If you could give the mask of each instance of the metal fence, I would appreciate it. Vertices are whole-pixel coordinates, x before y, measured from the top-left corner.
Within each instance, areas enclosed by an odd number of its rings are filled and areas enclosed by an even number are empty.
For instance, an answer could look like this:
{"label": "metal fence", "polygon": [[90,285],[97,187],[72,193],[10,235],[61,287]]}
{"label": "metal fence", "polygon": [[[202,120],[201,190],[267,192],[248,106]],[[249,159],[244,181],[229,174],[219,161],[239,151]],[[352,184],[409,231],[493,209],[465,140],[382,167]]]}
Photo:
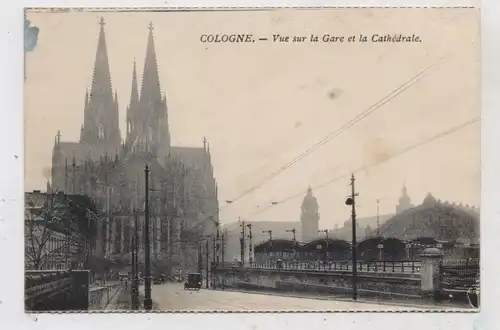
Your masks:
{"label": "metal fence", "polygon": [[[299,270],[316,271],[341,271],[352,272],[352,263],[348,261],[268,261],[265,262],[252,262],[245,266],[250,268],[267,269]],[[420,261],[361,261],[356,263],[358,272],[389,273],[417,273],[420,271],[421,263]],[[228,267],[235,267],[241,265],[238,263],[231,263],[222,265]]]}
{"label": "metal fence", "polygon": [[443,285],[446,289],[459,290],[467,290],[471,287],[475,285],[480,273],[480,265],[478,259],[474,259],[470,260],[443,260],[440,264],[440,271],[442,278]]}

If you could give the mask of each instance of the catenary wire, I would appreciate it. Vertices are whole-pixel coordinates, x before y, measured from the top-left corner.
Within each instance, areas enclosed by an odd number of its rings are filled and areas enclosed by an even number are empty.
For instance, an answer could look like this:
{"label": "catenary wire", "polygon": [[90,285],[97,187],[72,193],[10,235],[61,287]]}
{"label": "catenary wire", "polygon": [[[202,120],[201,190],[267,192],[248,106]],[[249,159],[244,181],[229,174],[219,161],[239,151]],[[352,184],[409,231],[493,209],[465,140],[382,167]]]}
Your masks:
{"label": "catenary wire", "polygon": [[[475,123],[479,122],[479,118],[474,118],[463,123],[441,132],[431,137],[412,145],[402,149],[374,163],[360,167],[351,172],[334,178],[328,181],[313,187],[312,188],[316,190],[321,189],[330,185],[342,179],[349,177],[351,174],[366,170],[372,167],[375,167],[395,158],[418,148],[460,130],[465,128]],[[303,190],[301,192],[287,197],[271,205],[269,205],[247,216],[249,218],[262,213],[266,211],[273,206],[277,204],[282,204],[290,200],[303,196]]]}

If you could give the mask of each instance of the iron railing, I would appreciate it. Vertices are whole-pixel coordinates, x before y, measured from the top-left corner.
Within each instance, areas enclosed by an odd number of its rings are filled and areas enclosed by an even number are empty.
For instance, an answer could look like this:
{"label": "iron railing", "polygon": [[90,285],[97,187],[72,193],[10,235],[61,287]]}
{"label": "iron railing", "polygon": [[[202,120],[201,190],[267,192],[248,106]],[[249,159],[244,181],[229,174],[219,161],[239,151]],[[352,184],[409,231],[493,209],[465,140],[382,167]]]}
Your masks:
{"label": "iron railing", "polygon": [[[352,272],[352,263],[349,261],[262,261],[258,262],[251,262],[243,266],[255,269],[268,269],[291,270],[318,271],[329,271]],[[420,273],[421,261],[361,261],[356,263],[358,272],[389,273]],[[221,263],[213,265],[217,268],[218,267],[227,268],[242,267],[243,265],[239,262],[232,262],[230,263]]]}

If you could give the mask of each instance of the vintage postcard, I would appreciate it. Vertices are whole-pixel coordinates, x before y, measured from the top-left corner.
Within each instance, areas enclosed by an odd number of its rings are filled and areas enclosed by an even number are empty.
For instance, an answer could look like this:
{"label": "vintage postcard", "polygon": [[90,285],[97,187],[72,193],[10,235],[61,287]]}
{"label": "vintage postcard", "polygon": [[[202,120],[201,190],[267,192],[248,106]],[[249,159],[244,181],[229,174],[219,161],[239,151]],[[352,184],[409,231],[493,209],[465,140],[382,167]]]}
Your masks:
{"label": "vintage postcard", "polygon": [[324,9],[145,10],[29,9],[25,14],[25,311],[156,311],[173,312],[276,311],[479,311],[480,199],[480,12],[472,8],[332,8]]}

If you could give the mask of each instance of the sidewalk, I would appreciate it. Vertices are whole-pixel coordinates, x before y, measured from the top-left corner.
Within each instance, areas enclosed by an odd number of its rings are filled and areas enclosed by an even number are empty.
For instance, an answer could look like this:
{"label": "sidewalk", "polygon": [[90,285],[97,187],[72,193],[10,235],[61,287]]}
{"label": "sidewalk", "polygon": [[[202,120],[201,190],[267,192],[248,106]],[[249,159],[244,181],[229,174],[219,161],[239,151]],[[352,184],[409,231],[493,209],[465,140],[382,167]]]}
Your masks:
{"label": "sidewalk", "polygon": [[128,287],[127,289],[123,289],[117,294],[115,296],[108,305],[105,310],[110,310],[108,311],[117,310],[131,310],[130,305],[130,299],[131,295],[130,290]]}
{"label": "sidewalk", "polygon": [[287,292],[277,292],[253,290],[248,290],[225,288],[224,290],[218,289],[216,291],[224,291],[245,293],[287,297],[296,298],[303,298],[321,300],[337,301],[358,303],[387,305],[389,310],[391,306],[396,306],[423,309],[421,308],[436,310],[443,310],[459,312],[477,312],[480,310],[469,307],[447,302],[443,302],[439,303],[431,301],[419,300],[393,299],[381,299],[359,298],[356,301],[349,297],[318,295],[314,295],[305,293]]}

